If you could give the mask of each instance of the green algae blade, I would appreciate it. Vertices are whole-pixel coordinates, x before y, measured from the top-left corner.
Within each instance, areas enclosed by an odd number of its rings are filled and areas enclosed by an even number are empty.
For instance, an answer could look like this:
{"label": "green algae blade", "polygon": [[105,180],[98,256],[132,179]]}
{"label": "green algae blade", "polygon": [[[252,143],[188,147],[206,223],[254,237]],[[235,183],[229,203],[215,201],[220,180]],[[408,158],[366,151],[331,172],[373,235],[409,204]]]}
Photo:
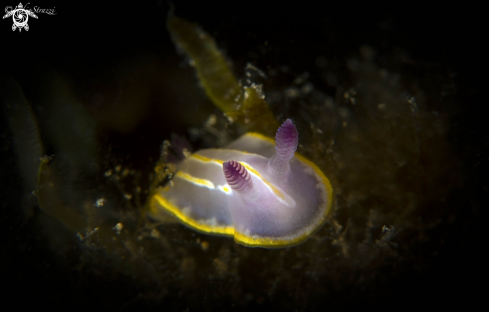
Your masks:
{"label": "green algae blade", "polygon": [[227,64],[225,59],[219,50],[213,38],[196,24],[187,21],[174,16],[170,14],[167,26],[176,45],[188,55],[194,66],[199,79],[205,90],[207,95],[219,109],[226,113],[230,112],[235,110],[234,101],[240,92],[240,88],[239,83]]}
{"label": "green algae blade", "polygon": [[260,92],[256,87],[252,86],[243,88],[244,94],[242,104],[239,111],[237,111],[227,114],[232,118],[238,122],[246,125],[249,130],[273,136],[275,135],[276,130],[279,126],[272,113],[267,102],[264,99]]}
{"label": "green algae blade", "polygon": [[198,78],[210,100],[231,120],[245,126],[246,130],[260,132],[267,135],[273,135],[276,128],[278,128],[278,124],[271,111],[268,104],[263,97],[258,94],[256,89],[252,87],[248,87],[242,88],[238,80],[233,73],[227,61],[220,51],[214,39],[197,24],[185,20],[175,16],[170,12],[167,24],[168,29],[176,46],[180,48],[190,59],[196,71]]}

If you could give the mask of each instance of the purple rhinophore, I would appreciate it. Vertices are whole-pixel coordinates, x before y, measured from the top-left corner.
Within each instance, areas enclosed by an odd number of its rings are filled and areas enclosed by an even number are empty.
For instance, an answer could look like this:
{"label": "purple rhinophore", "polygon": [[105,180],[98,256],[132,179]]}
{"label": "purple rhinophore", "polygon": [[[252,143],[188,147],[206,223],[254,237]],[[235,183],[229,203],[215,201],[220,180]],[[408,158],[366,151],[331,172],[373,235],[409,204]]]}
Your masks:
{"label": "purple rhinophore", "polygon": [[268,162],[267,170],[270,175],[276,177],[283,177],[289,174],[290,170],[290,166],[289,162],[294,156],[297,149],[298,143],[298,132],[295,126],[289,118],[278,128],[275,138],[275,152],[270,158]]}
{"label": "purple rhinophore", "polygon": [[287,119],[279,128],[276,133],[275,140],[275,147],[277,156],[277,160],[287,161],[294,157],[294,153],[297,149],[298,143],[298,132],[296,128],[291,119]]}
{"label": "purple rhinophore", "polygon": [[239,193],[247,192],[252,186],[252,182],[250,174],[242,164],[233,160],[231,160],[223,163],[223,170],[225,178],[228,184],[231,188]]}

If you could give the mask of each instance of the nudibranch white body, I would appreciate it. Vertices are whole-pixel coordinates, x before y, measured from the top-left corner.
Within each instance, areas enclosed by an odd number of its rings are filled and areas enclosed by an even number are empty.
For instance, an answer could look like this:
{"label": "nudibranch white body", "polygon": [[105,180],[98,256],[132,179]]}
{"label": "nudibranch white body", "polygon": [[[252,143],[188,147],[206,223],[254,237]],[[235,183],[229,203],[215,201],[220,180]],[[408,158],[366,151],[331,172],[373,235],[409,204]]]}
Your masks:
{"label": "nudibranch white body", "polygon": [[251,247],[278,248],[300,244],[324,223],[331,210],[333,192],[330,182],[317,166],[296,153],[298,142],[298,133],[291,120],[287,119],[278,130],[274,140],[257,133],[247,133],[223,149],[209,149],[201,150],[189,156],[178,165],[178,170],[170,185],[157,189],[150,214],[157,219],[162,209],[173,214],[185,225],[207,234],[233,236],[237,243]]}

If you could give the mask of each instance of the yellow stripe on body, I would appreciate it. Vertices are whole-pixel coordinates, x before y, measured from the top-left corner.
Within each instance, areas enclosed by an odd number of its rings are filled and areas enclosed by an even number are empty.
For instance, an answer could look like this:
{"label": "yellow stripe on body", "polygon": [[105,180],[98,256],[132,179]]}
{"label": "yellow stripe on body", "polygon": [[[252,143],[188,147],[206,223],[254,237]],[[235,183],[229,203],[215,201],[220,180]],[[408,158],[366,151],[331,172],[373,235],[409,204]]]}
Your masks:
{"label": "yellow stripe on body", "polygon": [[[208,224],[204,222],[200,222],[184,214],[181,209],[180,209],[171,203],[165,198],[159,194],[155,194],[152,199],[160,205],[179,219],[185,224],[199,231],[206,233],[210,233],[229,236],[234,236],[234,226],[213,226]],[[157,215],[157,209],[156,205],[152,205],[151,209],[153,214]]]}
{"label": "yellow stripe on body", "polygon": [[221,191],[227,195],[232,195],[232,190],[227,184],[225,185],[218,185],[217,189],[218,188]]}
{"label": "yellow stripe on body", "polygon": [[[213,182],[209,180],[195,177],[187,173],[180,171],[178,172],[177,172],[176,176],[188,182],[193,184],[198,187],[205,187],[211,190],[216,190],[216,189],[222,192],[227,195],[232,195],[232,191],[227,184],[225,185],[219,185],[215,186]],[[170,188],[166,187],[168,188],[164,190],[168,190]]]}
{"label": "yellow stripe on body", "polygon": [[[295,202],[289,196],[289,200],[287,197],[281,190],[271,183],[266,179],[257,171],[247,163],[239,161],[248,171],[262,181],[268,188],[277,198],[279,201],[288,206],[290,206],[291,199],[295,205]],[[225,161],[217,159],[211,158],[206,157],[195,153],[188,157],[203,162],[211,162],[217,165],[221,166]],[[222,149],[220,150],[226,151],[226,149]],[[244,153],[246,152],[239,151],[238,152]],[[227,150],[230,151],[237,151],[235,150]]]}
{"label": "yellow stripe on body", "polygon": [[198,178],[191,175],[187,173],[180,171],[176,173],[176,176],[193,184],[200,187],[206,187],[210,189],[215,189],[214,183],[210,181],[210,180]]}
{"label": "yellow stripe on body", "polygon": [[217,159],[210,158],[194,153],[195,154],[191,154],[188,158],[194,159],[201,162],[205,162],[212,163],[216,165],[218,165],[222,167],[222,165],[225,161]]}
{"label": "yellow stripe on body", "polygon": [[324,218],[328,215],[331,209],[333,200],[333,190],[330,182],[328,179],[320,169],[312,162],[307,159],[303,156],[297,153],[295,155],[298,159],[300,161],[304,163],[313,169],[314,172],[318,175],[321,180],[322,183],[325,187],[327,191],[327,197],[325,213]]}

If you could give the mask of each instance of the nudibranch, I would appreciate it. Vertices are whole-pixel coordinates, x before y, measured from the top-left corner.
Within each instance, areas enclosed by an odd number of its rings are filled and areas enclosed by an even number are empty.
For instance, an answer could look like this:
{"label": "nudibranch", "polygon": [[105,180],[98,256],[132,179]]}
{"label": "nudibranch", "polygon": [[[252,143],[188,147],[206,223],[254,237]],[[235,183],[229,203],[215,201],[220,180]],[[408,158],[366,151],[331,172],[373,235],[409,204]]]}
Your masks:
{"label": "nudibranch", "polygon": [[202,232],[217,235],[233,236],[237,243],[251,247],[276,248],[287,247],[301,243],[322,226],[330,212],[333,194],[330,182],[317,166],[295,152],[298,145],[298,132],[292,120],[288,119],[279,127],[274,140],[257,133],[247,133],[222,149],[205,149],[190,155],[178,165],[178,170],[170,184],[159,188],[153,198],[150,214],[155,218],[164,211],[174,214],[183,224]]}

